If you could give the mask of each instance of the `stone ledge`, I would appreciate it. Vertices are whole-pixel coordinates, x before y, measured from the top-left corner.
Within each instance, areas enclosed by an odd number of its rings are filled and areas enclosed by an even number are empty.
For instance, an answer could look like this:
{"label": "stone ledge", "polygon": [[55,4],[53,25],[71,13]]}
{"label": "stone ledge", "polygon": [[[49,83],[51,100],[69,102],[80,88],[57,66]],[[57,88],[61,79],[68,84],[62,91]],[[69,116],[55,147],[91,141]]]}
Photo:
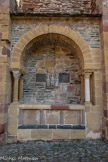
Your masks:
{"label": "stone ledge", "polygon": [[45,110],[85,110],[85,105],[73,105],[65,104],[67,105],[63,104],[65,105],[61,104],[63,105],[55,104],[57,106],[47,105],[35,105],[23,104],[19,104],[18,107],[19,109],[26,110],[42,110],[40,109]]}
{"label": "stone ledge", "polygon": [[50,16],[59,17],[94,17],[92,18],[97,17],[95,18],[100,17],[98,18],[102,17],[102,14],[70,14],[66,13],[68,14],[55,13],[51,14],[52,13],[25,13],[21,12],[23,13],[11,13],[10,16],[13,17],[21,17],[26,16],[26,17],[30,16],[34,17],[35,16],[50,17]]}
{"label": "stone ledge", "polygon": [[84,130],[85,128],[85,126],[79,125],[21,125],[23,126],[18,126],[18,129],[75,129]]}

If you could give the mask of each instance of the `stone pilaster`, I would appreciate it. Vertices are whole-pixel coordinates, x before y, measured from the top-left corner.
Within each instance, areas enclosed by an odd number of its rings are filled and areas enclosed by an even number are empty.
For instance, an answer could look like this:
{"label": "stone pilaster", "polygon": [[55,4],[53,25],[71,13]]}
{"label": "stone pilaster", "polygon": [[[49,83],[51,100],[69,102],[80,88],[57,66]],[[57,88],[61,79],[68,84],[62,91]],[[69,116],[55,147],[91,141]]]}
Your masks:
{"label": "stone pilaster", "polygon": [[103,136],[105,136],[105,137],[108,141],[108,125],[106,124],[108,120],[108,2],[107,0],[103,0],[102,3],[102,12],[103,14],[100,28],[101,36],[101,44],[103,59],[103,63],[102,61],[103,67],[103,76],[104,86],[103,84],[104,90],[103,88],[104,96],[104,103],[103,101],[104,105],[103,104],[104,108],[104,124],[105,126],[103,128]]}
{"label": "stone pilaster", "polygon": [[10,47],[10,17],[9,13],[10,9],[10,1],[8,0],[4,0],[0,1],[0,144],[4,144],[6,143],[7,129],[7,119],[8,105],[10,102],[10,96],[11,92],[9,92],[10,82],[11,82],[10,80],[9,65]]}

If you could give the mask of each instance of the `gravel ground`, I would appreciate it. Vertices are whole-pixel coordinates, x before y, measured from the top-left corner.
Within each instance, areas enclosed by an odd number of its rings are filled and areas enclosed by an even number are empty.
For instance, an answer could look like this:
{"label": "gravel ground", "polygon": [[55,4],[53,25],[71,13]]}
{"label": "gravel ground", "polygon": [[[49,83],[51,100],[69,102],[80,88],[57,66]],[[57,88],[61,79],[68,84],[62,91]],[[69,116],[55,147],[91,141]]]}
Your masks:
{"label": "gravel ground", "polygon": [[20,142],[12,144],[8,144],[4,146],[0,146],[0,162],[5,162],[3,161],[11,162],[9,161],[22,162],[66,162],[108,162],[108,143],[107,141],[99,140],[72,140],[70,141],[31,141],[20,143]]}

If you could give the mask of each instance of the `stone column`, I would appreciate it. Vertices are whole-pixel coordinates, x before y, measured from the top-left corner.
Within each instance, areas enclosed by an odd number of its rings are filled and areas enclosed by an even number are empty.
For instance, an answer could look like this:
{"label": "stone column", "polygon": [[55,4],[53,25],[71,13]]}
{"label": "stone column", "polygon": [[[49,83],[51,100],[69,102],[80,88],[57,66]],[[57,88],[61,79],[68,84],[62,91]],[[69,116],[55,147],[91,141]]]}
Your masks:
{"label": "stone column", "polygon": [[87,72],[86,74],[85,72],[85,104],[86,102],[89,103],[91,101],[90,96],[90,77],[91,73]]}
{"label": "stone column", "polygon": [[85,92],[84,81],[84,76],[82,75],[80,75],[81,83],[81,103],[83,104],[85,99],[85,95],[84,90]]}
{"label": "stone column", "polygon": [[13,95],[13,102],[17,102],[18,100],[18,90],[19,80],[21,73],[18,71],[13,71],[14,81]]}
{"label": "stone column", "polygon": [[24,80],[23,76],[21,76],[19,84],[19,101],[22,101],[23,97],[23,78]]}

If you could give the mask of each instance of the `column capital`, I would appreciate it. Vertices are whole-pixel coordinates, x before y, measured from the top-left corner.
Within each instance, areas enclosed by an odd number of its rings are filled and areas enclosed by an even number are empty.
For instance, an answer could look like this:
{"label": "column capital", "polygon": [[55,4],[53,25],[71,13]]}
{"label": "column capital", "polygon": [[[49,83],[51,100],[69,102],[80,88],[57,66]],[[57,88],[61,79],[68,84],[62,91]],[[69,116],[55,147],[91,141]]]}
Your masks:
{"label": "column capital", "polygon": [[86,74],[90,74],[90,75],[96,70],[90,69],[82,69],[82,70],[78,72],[78,74],[81,78],[81,76],[85,76]]}
{"label": "column capital", "polygon": [[20,78],[21,74],[19,71],[13,71],[13,75],[14,79],[18,80]]}
{"label": "column capital", "polygon": [[91,72],[85,72],[84,75],[85,79],[89,79],[91,74],[93,73]]}

